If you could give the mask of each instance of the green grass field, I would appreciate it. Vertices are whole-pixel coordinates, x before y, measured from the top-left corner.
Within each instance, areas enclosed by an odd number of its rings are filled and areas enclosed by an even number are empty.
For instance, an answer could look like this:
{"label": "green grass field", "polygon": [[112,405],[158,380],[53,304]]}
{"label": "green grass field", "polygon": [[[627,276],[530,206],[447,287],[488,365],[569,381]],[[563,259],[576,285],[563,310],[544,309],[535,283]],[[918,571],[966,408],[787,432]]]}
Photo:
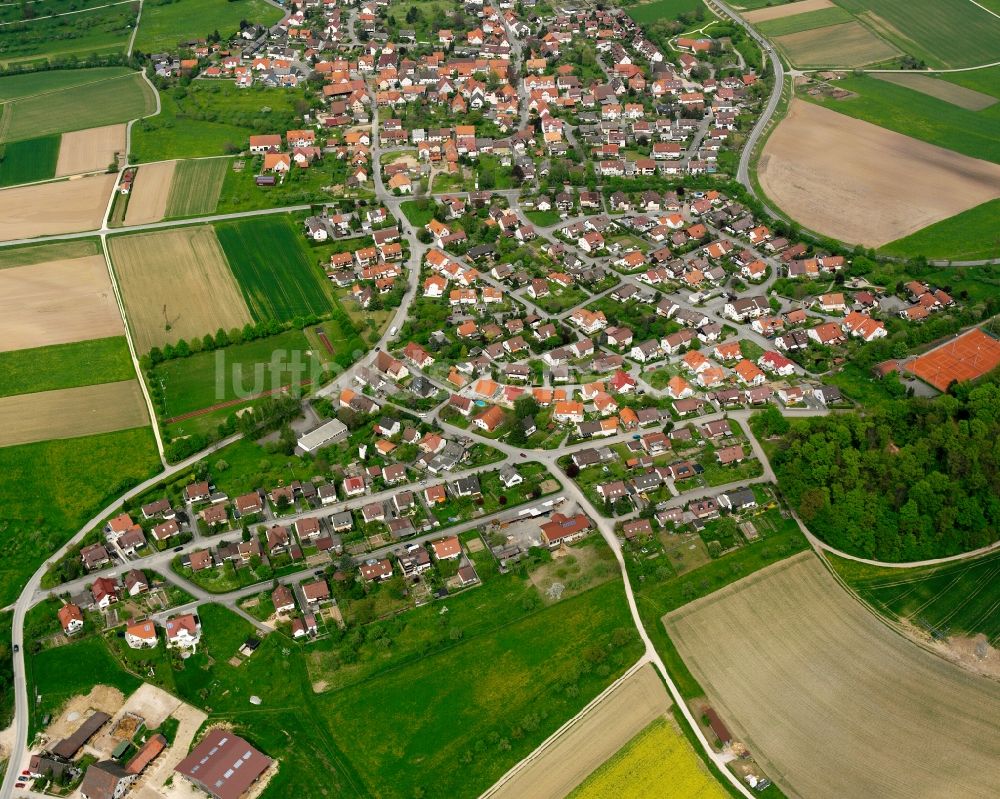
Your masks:
{"label": "green grass field", "polygon": [[125,338],[121,336],[0,353],[0,397],[133,379],[135,374]]}
{"label": "green grass field", "polygon": [[100,254],[99,240],[95,239],[80,239],[54,243],[38,244],[15,248],[0,248],[0,269],[38,264],[53,260],[79,258]]}
{"label": "green grass field", "polygon": [[1000,199],[995,199],[929,226],[906,237],[885,245],[879,251],[883,253],[903,257],[912,257],[921,255],[933,260],[975,260],[1000,258]]}
{"label": "green grass field", "polygon": [[253,317],[258,321],[273,319],[289,321],[301,316],[328,314],[334,306],[329,284],[306,249],[304,236],[292,217],[283,216],[261,217],[217,224],[216,229],[219,240]]}
{"label": "green grass field", "polygon": [[147,427],[104,434],[0,448],[0,505],[3,509],[0,532],[0,607],[13,601],[30,575],[91,516],[127,488],[157,472],[160,466],[152,431]]}
{"label": "green grass field", "polygon": [[231,160],[223,158],[180,161],[176,166],[170,189],[165,216],[169,218],[213,214],[218,204],[220,190],[227,171],[231,171]]}
{"label": "green grass field", "polygon": [[865,76],[858,76],[835,81],[835,86],[857,94],[846,99],[816,98],[806,94],[799,95],[804,99],[819,103],[830,109],[933,144],[973,157],[1000,163],[1000,138],[996,133],[1000,124],[1000,103],[979,111],[970,111],[914,90]]}
{"label": "green grass field", "polygon": [[874,567],[832,556],[828,558],[837,572],[862,598],[879,612],[893,620],[902,619],[924,629],[929,625],[946,634],[973,636],[982,632],[995,647],[1000,643],[1000,552],[994,552],[976,559],[920,569],[894,569]]}
{"label": "green grass field", "polygon": [[704,11],[706,21],[712,19],[713,15],[701,0],[655,0],[630,6],[624,8],[631,18],[641,25],[649,24],[661,20],[673,20],[680,14],[694,12],[700,8]]}
{"label": "green grass field", "polygon": [[[138,73],[114,69],[110,70],[84,70],[90,74],[89,80],[57,87],[49,81],[36,83],[20,81],[6,91],[19,93],[0,109],[0,142],[9,142],[127,121],[155,111],[155,100],[152,90]],[[0,93],[4,92],[1,82],[15,79],[5,78],[0,81]],[[33,84],[37,88],[31,93],[25,93]]]}
{"label": "green grass field", "polygon": [[141,52],[156,52],[175,49],[180,42],[203,39],[217,29],[224,39],[237,32],[241,20],[256,24],[272,25],[281,19],[281,11],[263,0],[145,0],[140,27],[134,47]]}
{"label": "green grass field", "polygon": [[92,55],[103,55],[124,52],[137,16],[138,3],[108,4],[80,13],[54,17],[48,15],[76,10],[95,3],[81,3],[76,0],[67,0],[58,3],[50,0],[43,9],[36,10],[36,18],[26,21],[19,19],[11,24],[0,26],[0,65],[27,64],[44,66],[46,62],[63,61],[73,57],[82,58]]}
{"label": "green grass field", "polygon": [[0,77],[0,102],[24,98],[101,81],[133,73],[127,67],[101,67],[86,69],[41,71]]}
{"label": "green grass field", "polygon": [[755,27],[762,33],[769,37],[773,37],[845,23],[851,21],[852,17],[848,12],[841,8],[835,6],[808,12],[758,23]]}
{"label": "green grass field", "polygon": [[58,134],[33,138],[1,145],[2,155],[0,162],[0,187],[32,182],[52,178],[55,174],[61,138]]}
{"label": "green grass field", "polygon": [[905,52],[924,61],[931,67],[951,68],[974,66],[996,61],[997,43],[1000,38],[1000,20],[970,2],[943,3],[938,0],[835,0],[836,4],[846,9],[881,36]]}

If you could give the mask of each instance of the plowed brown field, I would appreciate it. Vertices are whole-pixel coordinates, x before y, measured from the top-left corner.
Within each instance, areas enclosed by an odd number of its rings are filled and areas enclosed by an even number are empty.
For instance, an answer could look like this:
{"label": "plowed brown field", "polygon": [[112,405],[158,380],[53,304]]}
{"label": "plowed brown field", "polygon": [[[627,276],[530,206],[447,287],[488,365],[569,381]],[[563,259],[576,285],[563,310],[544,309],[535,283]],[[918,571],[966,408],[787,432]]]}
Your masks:
{"label": "plowed brown field", "polygon": [[113,173],[1,190],[0,198],[0,241],[7,241],[99,229],[116,179]]}
{"label": "plowed brown field", "polygon": [[105,169],[115,158],[116,153],[124,151],[126,140],[126,126],[121,124],[81,130],[62,134],[56,171],[56,176],[64,176]]}

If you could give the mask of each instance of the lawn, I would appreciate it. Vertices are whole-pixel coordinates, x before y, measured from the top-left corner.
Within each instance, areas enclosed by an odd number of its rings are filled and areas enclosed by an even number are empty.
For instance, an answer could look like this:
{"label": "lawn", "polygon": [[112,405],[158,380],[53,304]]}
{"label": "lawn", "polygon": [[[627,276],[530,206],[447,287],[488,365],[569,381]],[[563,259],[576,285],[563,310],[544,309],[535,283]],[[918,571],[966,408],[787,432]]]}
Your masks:
{"label": "lawn", "polygon": [[1000,163],[1000,138],[996,134],[1000,121],[1000,102],[980,111],[971,111],[911,89],[867,76],[852,76],[837,81],[832,85],[857,94],[846,99],[816,98],[805,94],[799,95],[804,99],[819,103],[833,110],[930,143],[973,157]]}
{"label": "lawn", "polygon": [[120,336],[0,353],[0,374],[4,375],[0,388],[0,396],[6,396],[120,381],[132,379],[135,375],[126,340]]}
{"label": "lawn", "polygon": [[852,18],[851,14],[839,7],[835,6],[757,23],[755,27],[762,33],[769,37],[773,37],[850,22]]}
{"label": "lawn", "polygon": [[403,201],[400,206],[403,213],[412,226],[418,229],[423,227],[430,222],[434,215],[435,205],[434,201],[428,198],[423,198],[416,200],[411,200]]}
{"label": "lawn", "polygon": [[873,608],[893,621],[904,620],[921,629],[935,628],[943,634],[972,636],[983,633],[994,647],[1000,644],[1000,552],[994,552],[979,558],[922,569],[894,569],[875,567],[833,556],[827,557],[837,573]]}
{"label": "lawn", "polygon": [[[5,91],[14,94],[9,106],[4,106],[3,121],[0,125],[0,142],[32,138],[128,121],[155,112],[155,100],[152,90],[138,73],[113,69],[83,70],[78,83],[28,80],[19,81]],[[0,93],[4,93],[3,82],[17,79],[5,78],[0,81]]]}
{"label": "lawn", "polygon": [[31,574],[92,515],[125,490],[160,470],[160,465],[152,432],[148,427],[104,434],[0,448],[0,505],[4,509],[0,529],[3,534],[0,545],[0,607],[13,601]]}
{"label": "lawn", "polygon": [[329,281],[306,249],[306,240],[299,225],[289,216],[278,216],[253,218],[216,224],[216,230],[219,240],[253,317],[258,321],[269,320],[290,321],[298,317],[327,315],[334,308]]}
{"label": "lawn", "polygon": [[44,67],[47,62],[63,62],[78,58],[124,52],[135,21],[138,3],[118,3],[71,15],[55,17],[45,15],[80,9],[80,3],[69,0],[64,2],[47,4],[48,8],[31,21],[20,21],[0,27],[0,65],[27,64]]}
{"label": "lawn", "polygon": [[216,30],[224,39],[237,32],[241,21],[269,26],[279,21],[283,15],[281,11],[263,0],[145,0],[140,27],[134,46],[138,51],[151,53],[174,50],[179,43],[206,38]]}
{"label": "lawn", "polygon": [[559,223],[561,219],[558,211],[550,210],[548,211],[526,211],[525,216],[535,225],[541,227],[548,227]]}
{"label": "lawn", "polygon": [[55,173],[61,139],[60,135],[50,135],[23,140],[0,146],[0,187],[15,185],[48,179],[54,177]]}
{"label": "lawn", "polygon": [[885,245],[879,251],[883,253],[906,258],[921,256],[934,260],[975,260],[1000,258],[1000,199],[994,199],[922,229],[908,236]]}
{"label": "lawn", "polygon": [[215,213],[224,179],[231,166],[231,160],[224,158],[208,158],[210,159],[187,160],[181,161],[176,165],[171,184],[166,209],[165,218],[171,218],[212,214]]}
{"label": "lawn", "polygon": [[695,756],[684,736],[671,720],[662,717],[651,724],[590,776],[570,794],[569,799],[604,799],[609,796],[624,799],[638,799],[660,795],[663,786],[669,786],[671,795],[701,799],[723,799],[729,795]]}

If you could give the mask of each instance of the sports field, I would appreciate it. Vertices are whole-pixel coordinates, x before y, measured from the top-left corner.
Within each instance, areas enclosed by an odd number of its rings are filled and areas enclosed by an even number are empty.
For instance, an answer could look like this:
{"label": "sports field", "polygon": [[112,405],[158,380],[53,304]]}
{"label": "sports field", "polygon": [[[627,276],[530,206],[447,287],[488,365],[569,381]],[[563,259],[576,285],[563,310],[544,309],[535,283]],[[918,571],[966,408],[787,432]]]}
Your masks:
{"label": "sports field", "polygon": [[856,20],[848,22],[776,37],[773,41],[786,55],[791,63],[797,67],[859,67],[892,59],[900,53],[895,47],[877,36]]}
{"label": "sports field", "polygon": [[134,378],[130,380],[5,397],[0,399],[0,447],[17,445],[62,438],[70,438],[134,428],[148,423],[148,412],[138,381]]}
{"label": "sports field", "polygon": [[[47,76],[53,73],[0,78],[0,99],[6,100],[0,108],[0,143],[51,134],[97,127],[128,121],[154,112],[156,107],[152,89],[137,73],[119,68],[102,68],[90,70],[79,70],[80,75],[64,75],[60,81]],[[78,71],[66,70],[70,74]]]}
{"label": "sports field", "polygon": [[333,307],[329,281],[305,248],[304,238],[292,217],[281,215],[219,223],[215,226],[219,240],[255,321],[271,320],[290,321],[298,317],[328,314]]}
{"label": "sports field", "polygon": [[1,145],[3,152],[0,161],[0,187],[20,184],[49,179],[55,176],[60,150],[60,138],[57,134],[33,138]]}
{"label": "sports field", "polygon": [[177,161],[166,206],[165,216],[170,218],[211,214],[215,212],[226,171],[231,169],[232,160],[228,158],[209,158],[194,160]]}
{"label": "sports field", "polygon": [[712,776],[694,753],[672,719],[662,718],[653,722],[633,739],[569,795],[569,799],[650,799],[661,795],[683,797],[687,799],[725,799],[729,795]]}
{"label": "sports field", "polygon": [[137,353],[144,354],[153,347],[201,336],[221,328],[243,327],[251,318],[213,230],[210,226],[202,226],[109,238],[110,254],[120,285]]}
{"label": "sports field", "polygon": [[127,380],[136,377],[124,335],[6,352],[0,352],[0,372],[3,376],[0,386],[0,397],[5,396]]}
{"label": "sports field", "polygon": [[905,369],[940,391],[946,391],[953,380],[961,382],[978,378],[1000,365],[1000,341],[985,334],[982,330],[975,328],[953,340],[934,349],[910,362]]}
{"label": "sports field", "polygon": [[103,256],[93,256],[50,261],[0,270],[0,352],[121,335],[123,327]]}
{"label": "sports field", "polygon": [[883,246],[879,250],[885,254],[906,257],[922,255],[930,259],[971,260],[988,259],[1000,259],[1000,238],[989,233],[1000,229],[1000,199],[987,202]]}
{"label": "sports field", "polygon": [[124,225],[137,225],[160,221],[164,218],[176,163],[172,161],[165,161],[139,167],[129,196]]}
{"label": "sports field", "polygon": [[839,585],[811,551],[766,569],[665,616],[664,623],[683,658],[738,739],[746,743],[766,773],[790,794],[818,799],[870,796],[898,799],[927,795],[928,786],[947,786],[945,794],[970,799],[993,797],[1000,780],[1000,739],[995,733],[996,718],[1000,717],[1000,684],[964,671],[896,634]]}
{"label": "sports field", "polygon": [[109,0],[105,3],[89,4],[93,8],[67,16],[55,17],[51,15],[81,10],[81,4],[72,0],[49,0],[33,19],[24,21],[20,13],[6,20],[11,23],[0,26],[0,65],[7,66],[18,64],[45,65],[46,61],[64,61],[70,58],[85,59],[89,56],[124,52],[137,14],[138,4]]}
{"label": "sports field", "polygon": [[56,174],[60,176],[76,174],[89,171],[102,170],[115,161],[116,154],[124,151],[126,140],[126,126],[121,123],[65,133],[62,135]]}
{"label": "sports field", "polygon": [[145,0],[140,28],[135,41],[135,48],[143,52],[173,51],[180,42],[203,39],[217,29],[224,39],[237,32],[241,19],[253,24],[272,25],[281,19],[282,11],[262,0]]}

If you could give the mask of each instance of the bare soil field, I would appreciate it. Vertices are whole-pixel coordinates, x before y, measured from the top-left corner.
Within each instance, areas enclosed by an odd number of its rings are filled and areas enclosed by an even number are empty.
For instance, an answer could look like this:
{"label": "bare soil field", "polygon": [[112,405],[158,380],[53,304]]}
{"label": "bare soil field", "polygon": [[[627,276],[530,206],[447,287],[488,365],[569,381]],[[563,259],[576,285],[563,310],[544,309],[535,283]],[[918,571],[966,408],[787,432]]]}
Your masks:
{"label": "bare soil field", "polygon": [[1000,196],[1000,165],[973,158],[847,116],[806,101],[793,99],[787,117],[779,124],[766,143],[758,168],[759,184],[783,211],[808,228],[843,241],[875,247],[905,236],[938,221]]}
{"label": "bare soil field", "polygon": [[787,796],[820,799],[869,796],[884,799],[911,799],[915,797],[993,797],[1000,780],[1000,738],[996,734],[996,720],[1000,715],[1000,684],[958,668],[894,632],[836,582],[811,551],[767,568],[664,617],[664,624],[683,658],[737,738],[745,742],[768,775],[775,778]]}
{"label": "bare soil field", "polygon": [[147,408],[137,379],[117,382],[19,395],[0,398],[0,447],[61,438],[69,438],[133,428],[149,424]]}
{"label": "bare soil field", "polygon": [[485,795],[493,799],[518,799],[529,796],[535,799],[562,799],[652,722],[668,712],[671,702],[664,686],[651,664],[646,664],[595,705],[576,718],[576,722],[560,736],[531,754],[529,762],[508,781]]}
{"label": "bare soil field", "polygon": [[0,241],[5,241],[99,229],[115,182],[116,175],[104,174],[42,184],[19,187],[0,191],[0,207],[5,211],[0,217]]}
{"label": "bare soil field", "polygon": [[128,202],[125,218],[125,225],[145,224],[162,220],[165,215],[176,163],[175,161],[166,161],[142,166],[138,169]]}
{"label": "bare soil field", "polygon": [[62,134],[55,176],[64,176],[105,169],[115,158],[116,154],[124,150],[126,143],[126,124],[117,124]]}
{"label": "bare soil field", "polygon": [[874,34],[858,21],[852,21],[842,24],[823,27],[775,37],[774,41],[786,54],[793,65],[815,67],[858,67],[887,60],[900,54],[899,50]]}
{"label": "bare soil field", "polygon": [[944,80],[917,73],[871,73],[874,78],[911,89],[971,111],[980,111],[993,105],[998,102],[996,97]]}
{"label": "bare soil field", "polygon": [[782,5],[762,8],[740,13],[746,20],[752,23],[757,23],[822,9],[834,6],[831,0],[798,0],[797,2],[793,2]]}
{"label": "bare soil field", "polygon": [[153,347],[214,332],[220,328],[242,327],[252,320],[212,226],[201,226],[111,238],[109,242],[110,252],[123,297],[137,352],[143,354]]}
{"label": "bare soil field", "polygon": [[121,335],[123,331],[123,324],[110,282],[104,257],[100,254],[0,269],[0,352]]}
{"label": "bare soil field", "polygon": [[44,737],[51,742],[56,742],[72,734],[92,711],[103,711],[114,717],[124,702],[124,696],[118,689],[103,685],[98,685],[93,687],[89,694],[76,696],[69,699],[56,718],[44,732]]}

